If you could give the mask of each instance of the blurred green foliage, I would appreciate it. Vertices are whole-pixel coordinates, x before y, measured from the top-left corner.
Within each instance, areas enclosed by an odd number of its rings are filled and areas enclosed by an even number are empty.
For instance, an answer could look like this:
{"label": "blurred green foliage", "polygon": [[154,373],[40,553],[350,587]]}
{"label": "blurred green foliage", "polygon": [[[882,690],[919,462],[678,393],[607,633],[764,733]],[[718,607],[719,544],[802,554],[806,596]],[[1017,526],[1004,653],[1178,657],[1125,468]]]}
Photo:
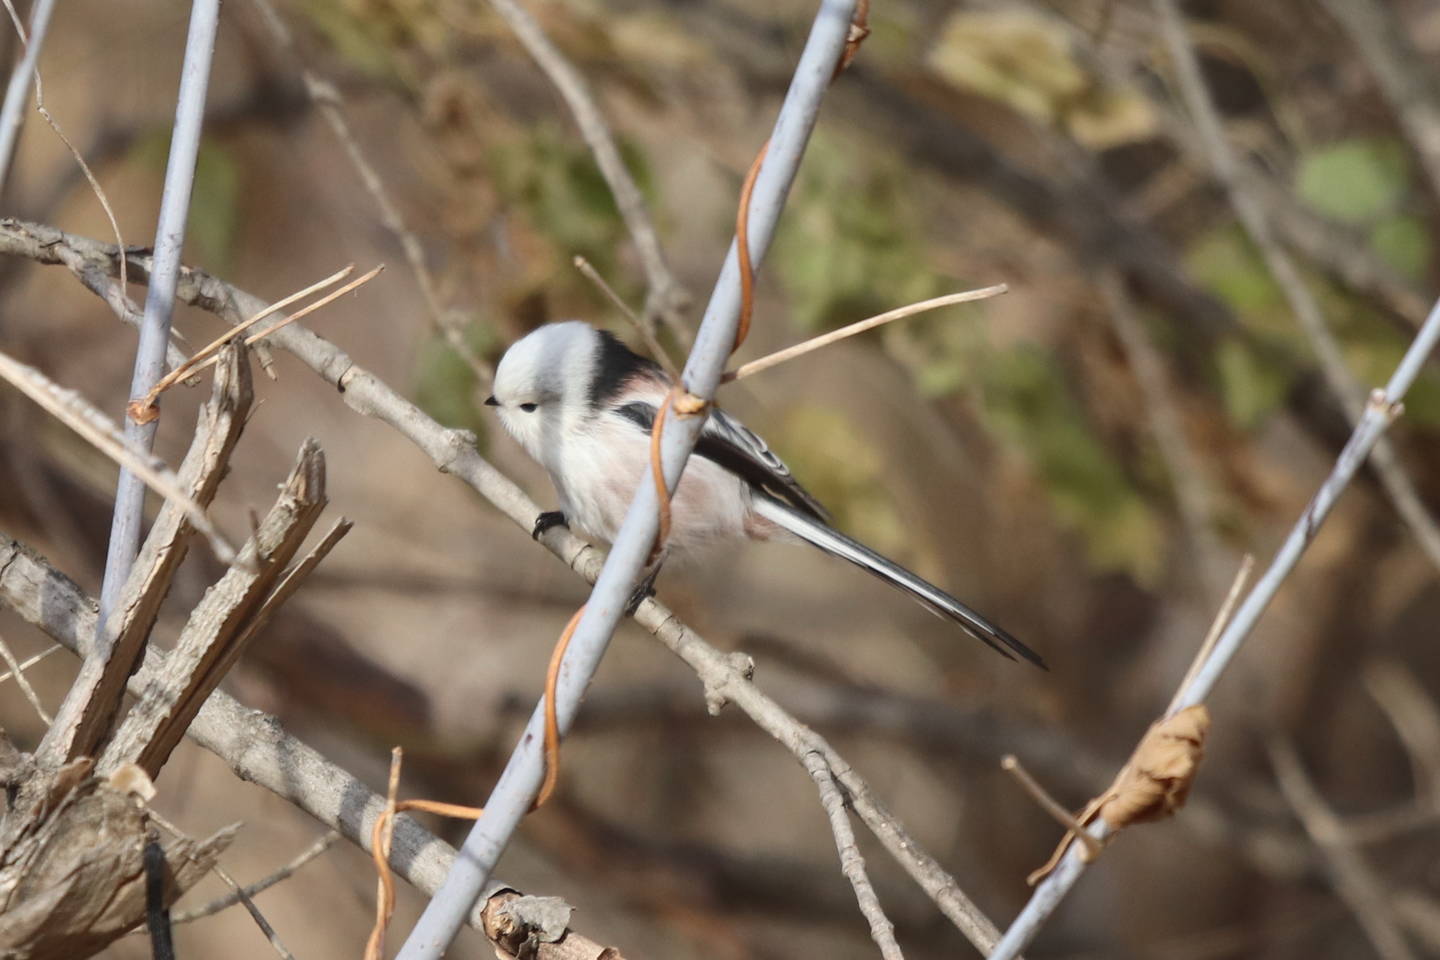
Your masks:
{"label": "blurred green foliage", "polygon": [[1025,453],[1036,470],[1058,520],[1083,536],[1090,562],[1098,569],[1123,569],[1142,583],[1152,584],[1162,568],[1164,532],[1160,518],[1149,507],[1112,454],[1095,433],[1059,364],[1046,349],[1024,342],[986,355],[977,366],[983,399],[980,409],[982,421],[997,437]]}
{"label": "blurred green foliage", "polygon": [[[212,138],[204,138],[201,144],[197,161],[186,229],[187,259],[219,274],[228,271],[236,237],[241,221],[242,166],[225,144]],[[151,171],[158,181],[163,180],[170,147],[169,127],[137,140],[132,156],[140,164]]]}
{"label": "blurred green foliage", "polygon": [[913,175],[898,156],[868,149],[817,130],[778,228],[772,252],[773,272],[785,290],[793,321],[803,330],[829,329],[902,305],[940,294],[940,281],[928,261],[925,238],[911,183]]}
{"label": "blurred green foliage", "polygon": [[913,547],[886,482],[886,464],[882,453],[856,432],[850,420],[833,409],[816,404],[801,403],[789,407],[776,433],[776,448],[784,450],[786,461],[796,475],[832,513],[839,528],[884,554],[898,557]]}
{"label": "blurred green foliage", "polygon": [[1307,204],[1320,213],[1362,232],[1374,252],[1400,274],[1412,280],[1421,280],[1432,255],[1432,241],[1421,219],[1409,212],[1406,201],[1414,189],[1414,170],[1404,145],[1394,138],[1349,138],[1307,152],[1300,158],[1295,179],[1296,191]]}
{"label": "blurred green foliage", "polygon": [[1098,435],[1061,366],[1047,349],[1034,342],[1020,342],[997,348],[986,343],[984,329],[974,315],[985,309],[979,305],[963,308],[969,316],[947,316],[946,320],[892,329],[887,338],[892,352],[913,371],[918,389],[932,398],[962,391],[975,399],[979,421],[998,443],[1030,464],[1057,520],[1083,538],[1089,561],[1098,569],[1123,570],[1143,583],[1153,583],[1163,560],[1164,532],[1161,518],[1151,510],[1115,456]]}
{"label": "blurred green foliage", "polygon": [[[486,448],[488,422],[483,414],[477,394],[478,381],[475,373],[439,333],[435,333],[423,340],[416,356],[413,395],[418,406],[443,425],[474,431],[482,453]],[[472,349],[482,356],[496,348],[495,336],[486,325],[472,321],[465,328],[465,339]]]}
{"label": "blurred green foliage", "polygon": [[[635,302],[644,293],[638,281],[618,272],[619,252],[630,241],[612,195],[591,154],[578,135],[551,122],[541,122],[494,146],[489,158],[496,189],[525,217],[529,226],[549,244],[548,261],[535,270],[536,283],[555,295],[582,293],[585,302],[593,301],[594,291],[571,265],[574,255],[584,255],[625,299]],[[623,160],[654,211],[650,170],[643,153],[622,139],[619,144]]]}

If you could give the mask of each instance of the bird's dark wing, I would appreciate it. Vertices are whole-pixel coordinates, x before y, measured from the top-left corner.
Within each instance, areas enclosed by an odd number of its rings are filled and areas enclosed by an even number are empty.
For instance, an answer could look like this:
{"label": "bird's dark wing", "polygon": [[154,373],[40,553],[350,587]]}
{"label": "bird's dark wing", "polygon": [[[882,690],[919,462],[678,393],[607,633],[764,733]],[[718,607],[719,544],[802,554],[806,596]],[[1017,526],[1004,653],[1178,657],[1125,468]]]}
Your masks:
{"label": "bird's dark wing", "polygon": [[[718,408],[713,408],[695,448],[695,454],[713,462],[734,474],[744,482],[777,498],[803,513],[823,523],[830,523],[828,512],[793,476],[789,469],[758,435]],[[653,428],[656,409],[651,403],[632,401],[616,408],[617,413],[648,432]]]}

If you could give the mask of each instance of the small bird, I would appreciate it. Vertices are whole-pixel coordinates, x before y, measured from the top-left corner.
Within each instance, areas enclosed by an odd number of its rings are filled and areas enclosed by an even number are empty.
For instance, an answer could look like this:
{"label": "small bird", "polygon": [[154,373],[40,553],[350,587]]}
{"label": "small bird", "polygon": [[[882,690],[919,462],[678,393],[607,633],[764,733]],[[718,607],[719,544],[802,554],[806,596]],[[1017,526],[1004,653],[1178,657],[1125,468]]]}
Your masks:
{"label": "small bird", "polygon": [[[548,472],[559,496],[561,510],[539,514],[534,537],[553,526],[572,523],[595,538],[613,543],[638,484],[649,469],[649,437],[658,410],[672,387],[672,380],[657,364],[633,352],[614,335],[578,320],[543,325],[513,344],[501,359],[487,405],[495,407],[505,429]],[[824,509],[758,435],[714,405],[672,500],[672,524],[664,556],[686,559],[702,552],[707,546],[739,539],[804,541],[856,565],[896,587],[1012,660],[1012,652],[1044,668],[1037,654],[955,598],[833,528]]]}

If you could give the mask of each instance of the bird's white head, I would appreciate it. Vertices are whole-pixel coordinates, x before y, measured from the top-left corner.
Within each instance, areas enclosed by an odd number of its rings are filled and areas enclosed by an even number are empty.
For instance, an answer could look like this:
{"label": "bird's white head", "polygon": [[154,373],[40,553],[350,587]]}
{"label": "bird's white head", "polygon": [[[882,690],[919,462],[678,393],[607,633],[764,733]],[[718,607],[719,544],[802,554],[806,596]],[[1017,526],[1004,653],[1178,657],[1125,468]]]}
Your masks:
{"label": "bird's white head", "polygon": [[501,424],[534,458],[544,463],[557,440],[556,434],[567,427],[568,421],[585,413],[596,366],[599,336],[595,329],[583,321],[567,321],[541,326],[513,344],[503,356],[496,370],[492,395],[484,402],[496,408]]}

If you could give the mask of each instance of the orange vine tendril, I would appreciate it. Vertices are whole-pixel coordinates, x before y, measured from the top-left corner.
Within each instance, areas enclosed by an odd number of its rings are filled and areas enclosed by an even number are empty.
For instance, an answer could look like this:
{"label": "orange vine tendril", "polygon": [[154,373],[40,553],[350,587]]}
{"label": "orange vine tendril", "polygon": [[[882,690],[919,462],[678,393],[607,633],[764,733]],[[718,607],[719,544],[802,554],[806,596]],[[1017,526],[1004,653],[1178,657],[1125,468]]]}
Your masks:
{"label": "orange vine tendril", "polygon": [[483,815],[483,809],[436,801],[420,799],[397,801],[395,796],[398,786],[402,751],[397,747],[392,753],[391,774],[385,807],[372,826],[372,858],[375,864],[380,885],[376,908],[376,920],[367,942],[364,957],[368,960],[382,960],[384,939],[395,907],[395,890],[392,873],[388,863],[395,815],[400,812],[415,809],[453,818],[476,820]]}
{"label": "orange vine tendril", "polygon": [[532,812],[546,802],[553,793],[558,779],[560,742],[557,712],[557,690],[560,666],[571,639],[586,608],[583,604],[573,615],[556,644],[547,671],[545,690],[545,721],[544,740],[545,772],[541,787],[531,808]]}
{"label": "orange vine tendril", "polygon": [[758,153],[749,170],[742,186],[736,220],[736,241],[740,274],[741,296],[740,310],[732,353],[740,347],[748,336],[753,312],[753,292],[754,276],[748,238],[748,221],[753,190],[769,146],[768,139]]}
{"label": "orange vine tendril", "polygon": [[661,439],[667,415],[673,403],[678,386],[675,386],[660,405],[651,431],[649,452],[652,478],[657,492],[658,510],[658,527],[655,541],[647,565],[653,565],[669,536],[671,525],[671,495],[665,480],[661,458]]}

